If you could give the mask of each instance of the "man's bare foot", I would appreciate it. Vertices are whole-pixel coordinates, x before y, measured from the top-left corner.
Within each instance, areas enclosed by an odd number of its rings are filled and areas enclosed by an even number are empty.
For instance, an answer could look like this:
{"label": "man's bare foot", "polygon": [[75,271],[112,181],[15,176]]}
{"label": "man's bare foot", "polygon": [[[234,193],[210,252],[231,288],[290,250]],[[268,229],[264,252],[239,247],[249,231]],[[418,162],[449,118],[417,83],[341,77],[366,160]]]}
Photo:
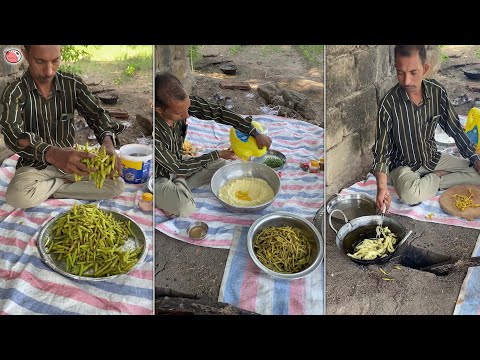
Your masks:
{"label": "man's bare foot", "polygon": [[450,174],[450,172],[443,170],[436,170],[438,171],[433,171],[433,173],[437,175],[437,176],[441,178],[441,177],[445,175]]}

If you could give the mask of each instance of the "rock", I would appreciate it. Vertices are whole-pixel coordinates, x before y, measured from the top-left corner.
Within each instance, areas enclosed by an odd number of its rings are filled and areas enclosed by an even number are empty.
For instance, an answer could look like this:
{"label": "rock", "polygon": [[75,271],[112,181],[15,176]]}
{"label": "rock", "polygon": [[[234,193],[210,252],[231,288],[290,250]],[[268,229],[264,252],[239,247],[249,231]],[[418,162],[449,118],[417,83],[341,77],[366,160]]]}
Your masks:
{"label": "rock", "polygon": [[286,105],[288,108],[293,109],[295,108],[295,103],[292,101],[288,101]]}
{"label": "rock", "polygon": [[267,103],[271,103],[272,99],[278,94],[280,93],[280,91],[274,83],[267,83],[258,86],[257,91],[260,97],[264,98],[267,102]]}
{"label": "rock", "polygon": [[292,101],[295,105],[296,108],[297,104],[301,102],[306,99],[306,96],[302,95],[301,93],[289,90],[283,90],[281,94],[283,98],[287,103],[290,101]]}
{"label": "rock", "polygon": [[278,116],[282,116],[287,117],[288,115],[288,113],[290,109],[287,108],[283,106],[280,106],[278,112]]}
{"label": "rock", "polygon": [[434,77],[436,73],[437,73],[441,66],[441,50],[438,45],[428,45],[426,46],[427,58],[427,62],[430,66],[429,69],[425,75],[425,77]]}
{"label": "rock", "polygon": [[153,131],[153,124],[151,119],[148,119],[139,114],[136,114],[136,120],[139,125],[146,130],[147,130],[147,134],[145,135],[151,135]]}
{"label": "rock", "polygon": [[278,105],[283,106],[287,105],[283,98],[279,95],[275,95],[271,100],[271,104],[275,105],[276,106]]}
{"label": "rock", "polygon": [[308,120],[319,120],[320,118],[320,114],[316,111],[314,106],[312,102],[308,99],[304,99],[302,102],[298,103],[295,109],[301,116]]}
{"label": "rock", "polygon": [[300,118],[302,117],[296,112],[296,111],[292,109],[288,109],[287,113],[287,117],[295,119]]}

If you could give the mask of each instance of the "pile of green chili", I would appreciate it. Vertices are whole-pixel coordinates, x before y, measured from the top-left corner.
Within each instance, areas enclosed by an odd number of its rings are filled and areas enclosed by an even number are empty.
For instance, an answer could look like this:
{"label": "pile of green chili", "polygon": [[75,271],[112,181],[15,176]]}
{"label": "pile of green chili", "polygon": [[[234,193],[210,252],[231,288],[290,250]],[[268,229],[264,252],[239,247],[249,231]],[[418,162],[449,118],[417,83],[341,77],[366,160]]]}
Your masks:
{"label": "pile of green chili", "polygon": [[59,260],[64,260],[66,264],[66,271],[74,275],[92,277],[104,277],[128,272],[137,262],[144,246],[127,249],[123,246],[130,236],[135,238],[131,228],[131,221],[127,222],[116,220],[111,213],[107,213],[101,210],[94,204],[78,205],[74,204],[73,209],[58,218],[52,227],[46,243],[47,253],[52,254]]}
{"label": "pile of green chili", "polygon": [[255,238],[253,244],[255,254],[262,264],[273,271],[281,273],[295,273],[305,270],[310,264],[310,258],[312,250],[311,245],[306,236],[299,229],[288,226],[280,227],[269,227],[262,230]]}

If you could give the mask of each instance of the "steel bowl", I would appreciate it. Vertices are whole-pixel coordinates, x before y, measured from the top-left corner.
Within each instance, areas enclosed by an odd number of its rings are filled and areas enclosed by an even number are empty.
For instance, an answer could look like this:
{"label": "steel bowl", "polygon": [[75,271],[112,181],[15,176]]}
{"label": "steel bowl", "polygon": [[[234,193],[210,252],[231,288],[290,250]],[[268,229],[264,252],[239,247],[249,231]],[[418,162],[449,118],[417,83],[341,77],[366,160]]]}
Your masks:
{"label": "steel bowl", "polygon": [[[280,190],[281,181],[280,178],[274,170],[265,165],[253,162],[237,162],[222,167],[216,171],[211,180],[211,190],[220,203],[228,209],[235,212],[240,212],[251,213],[258,212],[266,208],[273,203]],[[246,177],[251,177],[263,179],[270,185],[274,192],[274,197],[268,202],[257,206],[243,207],[234,206],[227,203],[220,199],[218,195],[220,189],[227,181]]]}
{"label": "steel bowl", "polygon": [[[359,217],[363,216],[374,215],[376,214],[376,206],[375,201],[371,198],[363,194],[352,194],[344,196],[339,195],[330,201],[327,205],[326,209],[328,214],[332,214],[336,209],[340,210],[344,213],[348,220],[352,220]],[[337,220],[343,220],[344,218],[338,212],[334,212],[333,218]]]}
{"label": "steel bowl", "polygon": [[105,213],[111,213],[116,220],[127,221],[131,221],[131,229],[135,236],[134,238],[129,238],[122,247],[126,249],[132,249],[143,245],[143,249],[137,262],[129,271],[125,273],[102,277],[96,277],[80,276],[72,274],[66,271],[65,260],[57,260],[55,257],[48,253],[45,245],[50,236],[51,230],[58,218],[66,213],[59,214],[47,222],[40,231],[39,237],[37,241],[37,245],[42,259],[51,269],[65,276],[78,280],[97,281],[101,281],[113,279],[119,277],[132,271],[140,265],[145,259],[147,252],[146,234],[137,224],[136,222],[127,216],[114,211],[102,209]]}
{"label": "steel bowl", "polygon": [[322,236],[323,238],[324,236],[324,212],[325,210],[323,205],[317,212],[313,220],[313,223]]}
{"label": "steel bowl", "polygon": [[154,192],[154,177],[152,174],[149,179],[147,185],[148,190],[153,194]]}
{"label": "steel bowl", "polygon": [[[260,217],[255,221],[249,229],[247,236],[247,246],[249,254],[253,262],[263,271],[273,277],[292,280],[301,278],[306,276],[315,270],[321,263],[323,259],[324,249],[324,243],[323,238],[319,231],[315,228],[311,222],[295,214],[286,212],[277,212]],[[299,229],[305,234],[312,245],[313,250],[309,261],[310,265],[305,269],[298,273],[288,274],[276,272],[271,270],[261,263],[255,254],[253,246],[253,241],[260,231],[271,226],[277,227],[284,226],[291,226]]]}
{"label": "steel bowl", "polygon": [[270,149],[263,156],[259,157],[254,157],[251,161],[263,164],[264,164],[267,159],[270,158],[277,158],[283,161],[282,165],[278,167],[272,168],[273,169],[278,171],[284,169],[287,160],[285,155],[279,151]]}
{"label": "steel bowl", "polygon": [[200,221],[196,221],[191,224],[187,230],[187,233],[190,238],[194,240],[200,240],[205,238],[208,232],[208,225],[204,222]]}

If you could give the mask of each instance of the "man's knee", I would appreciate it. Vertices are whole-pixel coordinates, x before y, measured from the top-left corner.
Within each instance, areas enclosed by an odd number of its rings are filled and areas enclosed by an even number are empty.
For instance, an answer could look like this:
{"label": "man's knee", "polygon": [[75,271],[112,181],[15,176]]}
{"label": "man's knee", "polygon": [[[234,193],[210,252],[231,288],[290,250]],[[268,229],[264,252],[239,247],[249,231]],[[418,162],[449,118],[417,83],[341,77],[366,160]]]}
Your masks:
{"label": "man's knee", "polygon": [[188,200],[190,201],[186,201],[182,203],[181,203],[178,209],[178,214],[176,214],[177,216],[182,217],[188,217],[193,214],[196,210],[196,205],[193,199]]}
{"label": "man's knee", "polygon": [[13,186],[12,187],[8,186],[6,194],[6,203],[15,208],[27,209],[38,205],[39,204],[45,200],[43,199],[36,199],[29,196],[26,191],[22,191]]}
{"label": "man's knee", "polygon": [[402,201],[403,202],[409,205],[412,205],[417,204],[422,201],[424,200],[422,199],[420,199],[418,194],[413,191],[409,190],[402,190],[404,191],[397,192],[399,197]]}
{"label": "man's knee", "polygon": [[434,196],[436,191],[432,192],[427,189],[421,190],[419,186],[413,185],[411,186],[407,186],[400,189],[396,188],[397,193],[399,197],[405,204],[412,205],[417,205],[422,202],[430,199]]}
{"label": "man's knee", "polygon": [[188,217],[196,211],[196,205],[194,200],[192,196],[188,196],[187,194],[181,196],[173,201],[171,200],[167,201],[159,194],[155,196],[155,204],[156,208],[163,210],[173,215],[180,217]]}

